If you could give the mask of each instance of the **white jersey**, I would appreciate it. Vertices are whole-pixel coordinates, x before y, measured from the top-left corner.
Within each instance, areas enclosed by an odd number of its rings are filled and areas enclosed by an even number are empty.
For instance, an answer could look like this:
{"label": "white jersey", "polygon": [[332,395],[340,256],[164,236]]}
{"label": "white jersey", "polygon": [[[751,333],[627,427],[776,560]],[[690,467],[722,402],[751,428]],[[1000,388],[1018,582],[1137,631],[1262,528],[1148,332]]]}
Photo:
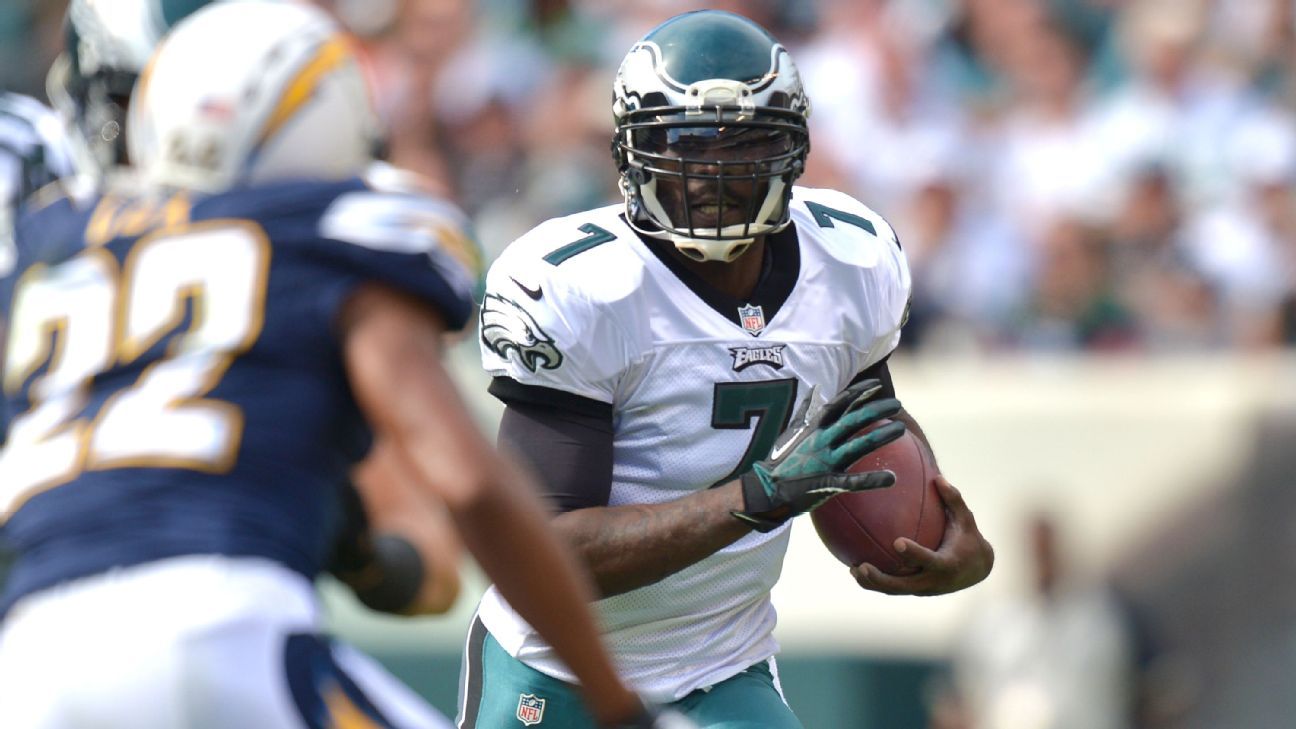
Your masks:
{"label": "white jersey", "polygon": [[[620,204],[545,222],[512,244],[491,267],[481,313],[482,362],[489,374],[571,393],[613,405],[614,461],[610,505],[663,503],[732,479],[766,454],[801,399],[817,384],[820,399],[825,401],[896,348],[910,293],[910,277],[902,250],[890,226],[871,210],[841,192],[796,187],[791,207],[796,236],[773,259],[787,289],[778,298],[725,307],[693,290],[626,225]],[[786,526],[765,534],[753,532],[702,561],[649,586],[599,601],[595,606],[621,673],[637,690],[669,701],[726,679],[777,653],[769,592],[779,577],[790,533]],[[483,623],[508,653],[548,675],[571,682],[574,676],[492,587],[478,610]]]}

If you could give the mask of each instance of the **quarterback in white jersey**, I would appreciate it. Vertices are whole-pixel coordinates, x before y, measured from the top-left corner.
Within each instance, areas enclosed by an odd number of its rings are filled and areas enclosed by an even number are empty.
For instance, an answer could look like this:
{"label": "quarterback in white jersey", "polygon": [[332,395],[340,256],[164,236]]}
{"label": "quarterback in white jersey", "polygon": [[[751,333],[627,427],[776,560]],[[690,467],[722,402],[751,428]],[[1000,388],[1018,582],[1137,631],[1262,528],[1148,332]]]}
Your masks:
{"label": "quarterback in white jersey", "polygon": [[[547,222],[512,245],[491,268],[481,318],[486,367],[492,375],[613,404],[614,458],[608,506],[663,503],[735,479],[767,452],[813,384],[829,395],[846,387],[855,376],[885,358],[897,344],[911,284],[902,253],[885,221],[863,205],[835,191],[794,188],[791,226],[766,240],[778,271],[746,301],[722,302],[700,296],[624,222],[620,205]],[[778,578],[790,531],[785,526],[763,534],[753,532],[707,558],[650,585],[603,600],[598,607],[625,674],[643,690],[679,698],[697,688],[712,685],[774,654],[774,611],[767,597]],[[506,650],[550,675],[573,679],[549,649],[491,590],[480,609],[481,620]],[[603,240],[568,257],[561,251],[584,231]]]}
{"label": "quarterback in white jersey", "polygon": [[[506,403],[499,439],[527,457],[549,489],[557,527],[585,559],[602,594],[596,606],[620,669],[638,690],[672,703],[702,726],[800,727],[778,688],[770,591],[780,575],[792,517],[812,510],[836,493],[890,486],[891,472],[845,474],[852,461],[916,425],[895,400],[886,361],[899,342],[912,284],[898,237],[880,216],[842,192],[793,186],[808,153],[807,100],[789,54],[766,31],[743,17],[719,11],[697,11],[672,18],[646,35],[624,59],[614,84],[615,153],[626,203],[545,222],[512,244],[491,267],[480,313],[481,350],[493,393]],[[515,707],[524,725],[548,711],[562,727],[590,726],[568,697],[574,676],[493,587],[483,600],[466,649],[459,727],[503,726]],[[993,553],[955,490],[941,483],[951,525],[938,551],[907,545],[914,576],[894,577],[861,565],[852,571],[863,587],[889,593],[934,594],[965,588],[988,575]],[[896,421],[852,440],[853,433],[886,417]]]}

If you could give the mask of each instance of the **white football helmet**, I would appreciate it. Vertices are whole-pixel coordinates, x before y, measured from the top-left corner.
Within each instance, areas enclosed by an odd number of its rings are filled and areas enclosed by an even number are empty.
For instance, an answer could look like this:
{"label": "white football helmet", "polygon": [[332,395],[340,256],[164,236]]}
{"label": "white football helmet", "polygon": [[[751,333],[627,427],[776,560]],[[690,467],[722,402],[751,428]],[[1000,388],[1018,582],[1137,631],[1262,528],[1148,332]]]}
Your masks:
{"label": "white football helmet", "polygon": [[236,0],[209,5],[180,22],[162,42],[136,86],[130,102],[127,137],[131,160],[145,185],[216,192],[238,185],[290,178],[339,179],[360,173],[372,160],[379,136],[369,90],[349,40],[326,13],[307,4],[264,0]]}
{"label": "white football helmet", "polygon": [[741,255],[756,237],[780,231],[788,225],[792,182],[803,172],[809,149],[807,122],[809,103],[796,68],[785,48],[756,23],[733,13],[703,9],[676,16],[649,32],[625,57],[615,78],[613,108],[616,131],[613,143],[628,220],[644,235],[671,241],[683,254],[697,261],[731,261]]}

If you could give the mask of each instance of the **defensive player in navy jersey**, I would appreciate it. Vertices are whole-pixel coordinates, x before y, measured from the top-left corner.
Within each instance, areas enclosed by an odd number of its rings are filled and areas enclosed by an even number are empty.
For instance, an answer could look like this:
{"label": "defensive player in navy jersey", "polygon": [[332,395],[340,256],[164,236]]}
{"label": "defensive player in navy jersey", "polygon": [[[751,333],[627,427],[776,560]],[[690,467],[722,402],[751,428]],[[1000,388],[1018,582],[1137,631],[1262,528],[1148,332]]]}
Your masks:
{"label": "defensive player in navy jersey", "polygon": [[[70,156],[77,160],[77,187],[96,187],[131,173],[123,128],[129,104],[129,94],[158,42],[172,25],[213,0],[126,0],[114,3],[95,3],[76,0],[69,5],[64,25],[65,48],[48,73],[47,90],[66,126],[69,152],[44,157],[51,165]],[[392,450],[379,444],[359,467],[354,484],[343,482],[344,524],[329,562],[329,571],[353,587],[367,607],[390,612],[442,612],[450,607],[458,591],[461,547],[451,530],[436,528],[445,521],[444,508],[425,499],[412,499],[398,479],[402,469],[392,461]],[[418,544],[422,553],[416,565],[409,558],[408,547],[374,531],[389,529],[399,523],[405,540]],[[0,238],[0,271],[5,267],[7,247]],[[0,100],[0,138],[4,138],[5,106]],[[391,579],[375,582],[375,572],[380,569]],[[355,491],[356,486],[364,491],[363,501]]]}
{"label": "defensive player in navy jersey", "polygon": [[27,729],[241,727],[442,727],[445,721],[371,661],[322,635],[311,579],[324,567],[338,519],[337,486],[374,438],[389,445],[421,489],[445,502],[467,545],[484,569],[580,676],[592,711],[605,725],[667,726],[671,716],[650,712],[618,680],[584,604],[593,591],[549,531],[527,476],[489,448],[467,414],[440,362],[442,333],[462,327],[470,314],[473,279],[454,256],[462,217],[451,206],[402,189],[395,171],[368,166],[373,129],[366,88],[346,42],[326,16],[305,4],[246,1],[209,6],[182,23],[162,45],[133,95],[126,133],[140,185],[127,191],[124,180],[96,199],[51,201],[19,222],[16,271],[0,280],[0,306],[9,325],[0,366],[9,438],[0,454],[0,536],[19,556],[0,603],[0,726]]}

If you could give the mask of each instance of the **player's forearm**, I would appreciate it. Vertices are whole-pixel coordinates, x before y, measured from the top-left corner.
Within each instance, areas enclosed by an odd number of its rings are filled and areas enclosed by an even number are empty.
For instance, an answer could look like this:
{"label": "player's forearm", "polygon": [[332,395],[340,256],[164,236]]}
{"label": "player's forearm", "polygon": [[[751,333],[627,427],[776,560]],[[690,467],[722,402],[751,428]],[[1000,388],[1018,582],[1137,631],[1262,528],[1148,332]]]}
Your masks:
{"label": "player's forearm", "polygon": [[[587,604],[594,598],[588,581],[541,515],[538,499],[524,489],[509,485],[484,490],[482,496],[454,513],[465,542],[503,597],[553,648],[577,676],[593,713],[603,724],[627,718],[638,706],[638,699],[620,683],[599,642],[598,631]],[[508,534],[499,534],[500,524],[509,524]]]}
{"label": "player's forearm", "polygon": [[[588,603],[594,598],[590,582],[548,524],[547,509],[541,504],[535,485],[506,459],[493,451],[475,433],[460,427],[456,436],[432,438],[432,432],[445,426],[446,408],[429,410],[439,416],[404,432],[399,445],[425,484],[440,484],[440,495],[458,527],[464,543],[506,600],[538,631],[577,676],[593,714],[603,723],[629,716],[640,707],[637,698],[620,683],[600,640]],[[462,415],[455,420],[467,423]]]}
{"label": "player's forearm", "polygon": [[554,648],[583,684],[591,711],[604,723],[630,718],[642,708],[637,698],[620,682],[603,647],[588,604],[592,598],[592,587],[551,529],[533,483],[482,438],[440,361],[439,338],[442,328],[426,310],[382,289],[363,289],[351,297],[341,324],[345,336],[348,370],[358,402],[380,435],[391,439],[395,456],[423,491],[444,505],[459,528],[464,542],[505,597]]}
{"label": "player's forearm", "polygon": [[558,531],[585,561],[601,597],[608,597],[651,584],[700,561],[749,533],[751,529],[731,516],[730,512],[743,508],[741,491],[736,481],[720,487],[700,492],[663,504],[644,504],[580,509],[556,516],[553,522]]}

